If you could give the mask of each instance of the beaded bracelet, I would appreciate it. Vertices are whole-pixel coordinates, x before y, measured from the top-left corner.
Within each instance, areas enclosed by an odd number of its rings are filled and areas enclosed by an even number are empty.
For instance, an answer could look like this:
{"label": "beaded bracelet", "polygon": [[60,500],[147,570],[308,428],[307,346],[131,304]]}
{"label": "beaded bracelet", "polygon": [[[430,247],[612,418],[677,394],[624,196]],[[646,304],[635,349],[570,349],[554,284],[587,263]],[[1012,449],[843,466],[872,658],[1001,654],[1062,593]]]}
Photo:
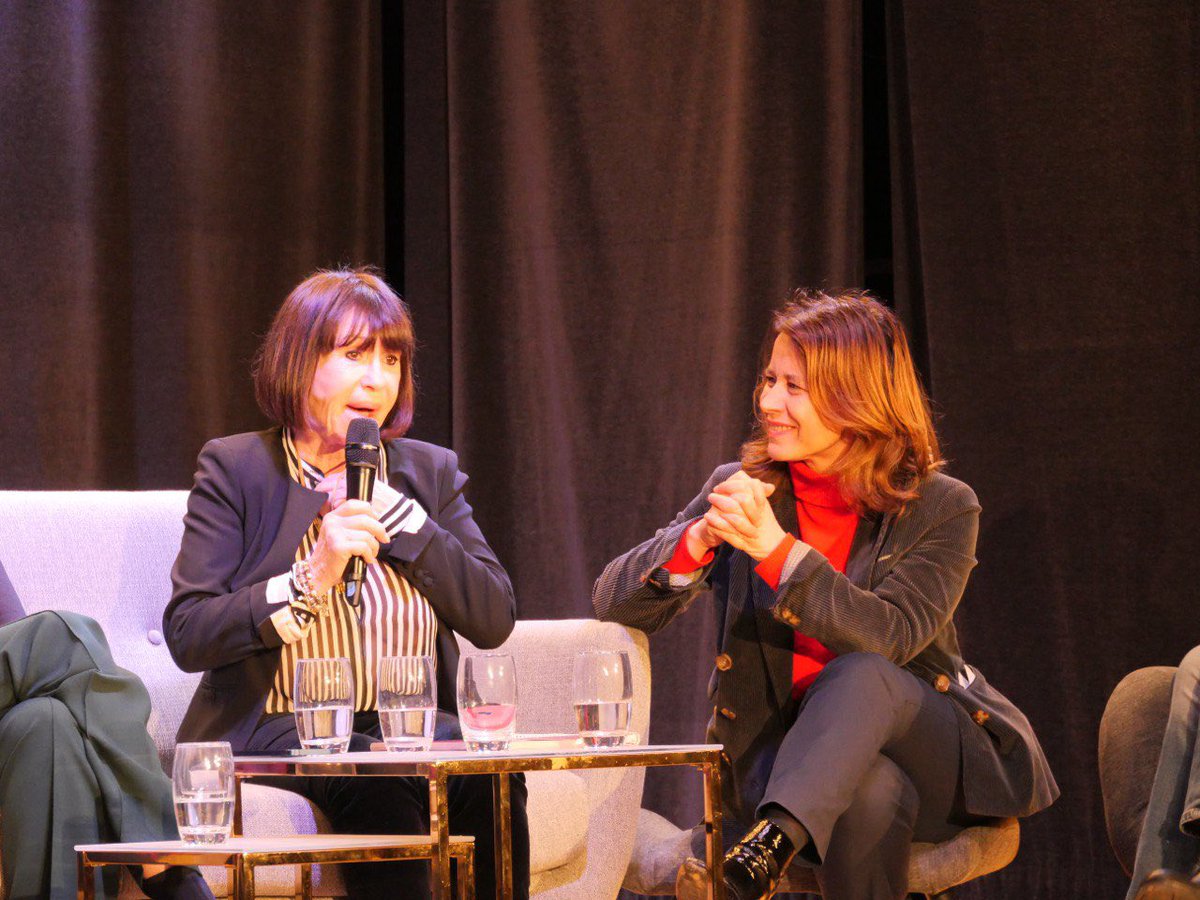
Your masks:
{"label": "beaded bracelet", "polygon": [[293,595],[312,615],[320,615],[325,609],[328,603],[328,593],[319,594],[314,590],[310,564],[305,560],[300,560],[293,564],[290,584],[292,588]]}

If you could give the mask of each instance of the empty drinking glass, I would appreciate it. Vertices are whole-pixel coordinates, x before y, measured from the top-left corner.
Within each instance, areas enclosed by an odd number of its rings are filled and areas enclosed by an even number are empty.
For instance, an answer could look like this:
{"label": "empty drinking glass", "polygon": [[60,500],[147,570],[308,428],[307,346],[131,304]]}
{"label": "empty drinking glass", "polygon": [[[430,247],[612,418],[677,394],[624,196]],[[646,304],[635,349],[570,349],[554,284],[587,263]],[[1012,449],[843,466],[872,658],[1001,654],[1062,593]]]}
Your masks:
{"label": "empty drinking glass", "polygon": [[381,659],[377,678],[378,694],[378,713],[384,742],[389,750],[428,750],[432,743],[437,704],[437,690],[435,676],[435,660],[429,656],[391,656]]}
{"label": "empty drinking glass", "polygon": [[301,659],[297,662],[293,687],[293,702],[299,737],[302,747],[340,752],[347,749],[351,737],[354,703],[354,691],[350,663],[346,657]]}
{"label": "empty drinking glass", "polygon": [[212,844],[224,842],[229,835],[233,820],[234,792],[234,769],[231,747],[228,742],[206,742],[202,743],[182,743],[177,745],[174,758],[172,780],[175,815],[182,840],[187,843]]}
{"label": "empty drinking glass", "polygon": [[628,732],[633,697],[630,660],[627,651],[605,650],[581,651],[576,657],[574,665],[572,698],[581,739],[588,747],[610,747],[622,744]]}
{"label": "empty drinking glass", "polygon": [[504,653],[488,653],[460,658],[457,685],[457,703],[463,735],[467,748],[474,751],[501,751],[507,749],[515,730],[517,691],[515,667],[512,656]]}

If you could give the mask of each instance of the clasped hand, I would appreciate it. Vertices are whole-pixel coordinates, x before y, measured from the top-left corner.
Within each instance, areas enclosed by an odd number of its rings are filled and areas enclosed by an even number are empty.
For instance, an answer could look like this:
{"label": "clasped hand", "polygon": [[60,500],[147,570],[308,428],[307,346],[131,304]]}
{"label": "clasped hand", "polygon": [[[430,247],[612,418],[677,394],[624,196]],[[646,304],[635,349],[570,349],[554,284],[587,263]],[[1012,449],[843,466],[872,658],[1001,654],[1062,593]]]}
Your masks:
{"label": "clasped hand", "polygon": [[774,486],[752,477],[743,471],[739,471],[716,486],[707,498],[711,507],[691,528],[692,536],[707,547],[714,548],[724,542],[760,561],[770,555],[787,535],[776,519],[768,499],[774,491]]}

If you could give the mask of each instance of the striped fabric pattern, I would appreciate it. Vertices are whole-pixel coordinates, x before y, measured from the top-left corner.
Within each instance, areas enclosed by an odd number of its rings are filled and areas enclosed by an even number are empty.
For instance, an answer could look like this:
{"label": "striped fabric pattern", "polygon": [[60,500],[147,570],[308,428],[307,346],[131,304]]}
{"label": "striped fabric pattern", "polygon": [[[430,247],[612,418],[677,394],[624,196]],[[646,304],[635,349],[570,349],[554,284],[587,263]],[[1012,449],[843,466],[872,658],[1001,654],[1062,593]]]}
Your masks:
{"label": "striped fabric pattern", "polygon": [[[265,709],[267,714],[292,713],[292,683],[297,660],[306,658],[348,657],[354,678],[356,711],[375,710],[377,701],[376,671],[383,656],[436,656],[437,619],[429,602],[401,573],[383,560],[367,567],[360,594],[360,606],[356,609],[347,603],[342,584],[335,585],[325,612],[317,618],[299,641],[284,645]],[[283,443],[290,477],[312,490],[326,475],[299,457],[290,433],[284,430]],[[412,512],[416,501],[406,498],[380,518],[389,534],[394,534]],[[296,561],[308,558],[318,537],[322,520],[318,515],[297,548]],[[387,467],[385,448],[380,449],[379,476],[386,478]]]}

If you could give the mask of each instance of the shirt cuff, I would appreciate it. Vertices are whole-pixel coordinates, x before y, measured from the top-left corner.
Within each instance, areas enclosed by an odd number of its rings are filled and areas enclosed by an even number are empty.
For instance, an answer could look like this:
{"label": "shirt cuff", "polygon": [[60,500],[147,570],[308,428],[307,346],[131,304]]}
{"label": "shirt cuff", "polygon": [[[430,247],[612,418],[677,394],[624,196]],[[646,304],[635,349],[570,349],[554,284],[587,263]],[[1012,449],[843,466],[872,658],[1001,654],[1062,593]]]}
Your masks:
{"label": "shirt cuff", "polygon": [[312,624],[301,626],[289,605],[276,610],[269,619],[284,644],[292,644],[302,639],[307,633]]}
{"label": "shirt cuff", "polygon": [[381,482],[376,484],[372,502],[372,506],[391,540],[401,533],[414,534],[424,525],[429,515],[415,499],[410,498]]}
{"label": "shirt cuff", "polygon": [[783,579],[783,571],[793,545],[797,543],[797,539],[790,534],[786,534],[769,556],[759,562],[755,569],[756,573],[774,590],[778,590],[779,585]]}
{"label": "shirt cuff", "polygon": [[268,579],[266,586],[266,600],[268,604],[279,606],[268,619],[283,643],[292,644],[307,635],[310,625],[301,625],[290,608],[290,603],[293,598],[290,586],[290,573],[284,573]]}
{"label": "shirt cuff", "polygon": [[687,530],[685,530],[678,543],[673,556],[663,567],[670,575],[688,575],[707,565],[713,559],[714,553],[710,548],[701,559],[697,560],[688,549]]}
{"label": "shirt cuff", "polygon": [[274,605],[290,603],[292,596],[290,586],[291,573],[287,572],[268,579],[266,586],[266,600],[268,604]]}

